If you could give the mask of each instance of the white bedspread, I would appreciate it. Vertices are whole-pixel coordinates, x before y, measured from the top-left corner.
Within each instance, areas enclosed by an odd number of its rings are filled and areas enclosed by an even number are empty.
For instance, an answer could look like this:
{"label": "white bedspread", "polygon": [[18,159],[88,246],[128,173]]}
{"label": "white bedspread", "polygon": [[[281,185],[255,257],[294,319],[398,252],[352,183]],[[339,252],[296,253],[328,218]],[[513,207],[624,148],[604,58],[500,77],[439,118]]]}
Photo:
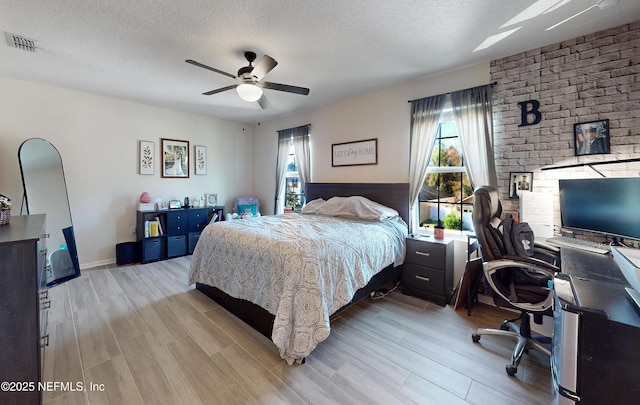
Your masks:
{"label": "white bedspread", "polygon": [[404,259],[407,225],[398,217],[378,222],[358,221],[319,215],[285,214],[281,215],[220,222],[207,226],[203,231],[194,252],[189,275],[189,284],[198,282],[216,287],[234,297],[250,301],[262,307],[275,316],[272,339],[280,351],[280,356],[290,364],[307,356],[317,345],[328,337],[330,330],[329,317],[338,309],[350,302],[356,291],[367,284],[373,275],[390,264],[401,265]]}

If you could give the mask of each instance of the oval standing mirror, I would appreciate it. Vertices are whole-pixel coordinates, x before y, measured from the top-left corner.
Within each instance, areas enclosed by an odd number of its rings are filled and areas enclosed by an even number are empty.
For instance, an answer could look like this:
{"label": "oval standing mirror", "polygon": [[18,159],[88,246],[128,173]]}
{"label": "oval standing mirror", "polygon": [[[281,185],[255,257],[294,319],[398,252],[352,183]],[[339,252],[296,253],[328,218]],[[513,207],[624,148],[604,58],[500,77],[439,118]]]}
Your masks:
{"label": "oval standing mirror", "polygon": [[22,143],[18,152],[24,190],[23,202],[26,203],[27,214],[46,214],[46,230],[50,237],[46,240],[48,252],[47,261],[47,285],[51,286],[79,276],[80,271],[64,173],[61,156],[56,148],[48,141],[38,138],[31,138]]}

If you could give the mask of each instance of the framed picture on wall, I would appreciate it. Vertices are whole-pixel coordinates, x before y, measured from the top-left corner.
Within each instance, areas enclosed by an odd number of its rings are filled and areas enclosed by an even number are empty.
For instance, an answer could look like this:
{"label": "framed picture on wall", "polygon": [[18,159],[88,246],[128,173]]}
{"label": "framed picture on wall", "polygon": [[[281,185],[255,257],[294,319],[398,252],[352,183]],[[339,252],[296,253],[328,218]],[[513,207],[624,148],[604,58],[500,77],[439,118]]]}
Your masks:
{"label": "framed picture on wall", "polygon": [[180,140],[168,139],[161,138],[162,156],[162,164],[161,168],[162,172],[162,177],[169,178],[189,178],[189,142]]}
{"label": "framed picture on wall", "polygon": [[194,171],[195,175],[205,175],[207,172],[207,164],[206,151],[206,147],[201,145],[196,145],[194,148]]}
{"label": "framed picture on wall", "polygon": [[332,167],[343,166],[366,165],[377,165],[377,138],[352,142],[332,144]]}
{"label": "framed picture on wall", "polygon": [[610,152],[609,119],[584,123],[574,124],[575,154],[577,156],[599,154],[609,154]]}
{"label": "framed picture on wall", "polygon": [[533,172],[510,172],[509,194],[509,198],[519,198],[519,195],[524,192],[531,192],[533,185]]}
{"label": "framed picture on wall", "polygon": [[144,175],[154,175],[155,157],[155,147],[154,142],[146,141],[139,141],[139,174]]}

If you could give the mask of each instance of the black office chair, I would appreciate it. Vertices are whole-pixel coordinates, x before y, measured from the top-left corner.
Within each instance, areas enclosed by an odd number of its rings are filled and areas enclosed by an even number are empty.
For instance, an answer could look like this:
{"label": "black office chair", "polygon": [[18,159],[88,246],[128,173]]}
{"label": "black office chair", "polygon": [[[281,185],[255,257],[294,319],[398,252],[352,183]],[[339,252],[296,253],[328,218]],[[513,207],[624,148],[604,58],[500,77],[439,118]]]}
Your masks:
{"label": "black office chair", "polygon": [[[553,291],[549,284],[555,273],[560,271],[558,267],[546,261],[554,257],[556,252],[548,251],[541,252],[546,259],[542,260],[534,257],[512,256],[507,255],[501,228],[502,206],[498,197],[498,192],[495,187],[481,186],[474,191],[473,225],[480,247],[484,275],[494,294],[493,299],[495,304],[500,307],[515,309],[521,311],[520,318],[505,320],[499,329],[479,328],[472,336],[473,341],[477,343],[482,335],[495,335],[515,338],[517,342],[511,358],[511,363],[506,366],[507,375],[514,376],[523,353],[534,347],[550,356],[549,337],[533,336],[530,329],[530,315],[534,315],[535,323],[542,323],[542,315],[552,315]],[[520,325],[515,324],[520,319]]]}

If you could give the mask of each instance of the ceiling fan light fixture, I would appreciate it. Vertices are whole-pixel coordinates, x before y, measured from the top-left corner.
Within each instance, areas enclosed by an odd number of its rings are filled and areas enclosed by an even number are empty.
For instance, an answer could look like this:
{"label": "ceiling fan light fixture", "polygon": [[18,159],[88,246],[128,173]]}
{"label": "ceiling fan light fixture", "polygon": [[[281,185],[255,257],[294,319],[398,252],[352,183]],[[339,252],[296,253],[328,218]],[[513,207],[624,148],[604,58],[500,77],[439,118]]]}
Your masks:
{"label": "ceiling fan light fixture", "polygon": [[600,9],[604,9],[615,6],[618,2],[618,0],[599,0],[596,4]]}
{"label": "ceiling fan light fixture", "polygon": [[253,102],[257,101],[262,97],[263,91],[260,87],[254,84],[244,83],[237,86],[236,89],[239,96],[245,101],[249,102]]}

